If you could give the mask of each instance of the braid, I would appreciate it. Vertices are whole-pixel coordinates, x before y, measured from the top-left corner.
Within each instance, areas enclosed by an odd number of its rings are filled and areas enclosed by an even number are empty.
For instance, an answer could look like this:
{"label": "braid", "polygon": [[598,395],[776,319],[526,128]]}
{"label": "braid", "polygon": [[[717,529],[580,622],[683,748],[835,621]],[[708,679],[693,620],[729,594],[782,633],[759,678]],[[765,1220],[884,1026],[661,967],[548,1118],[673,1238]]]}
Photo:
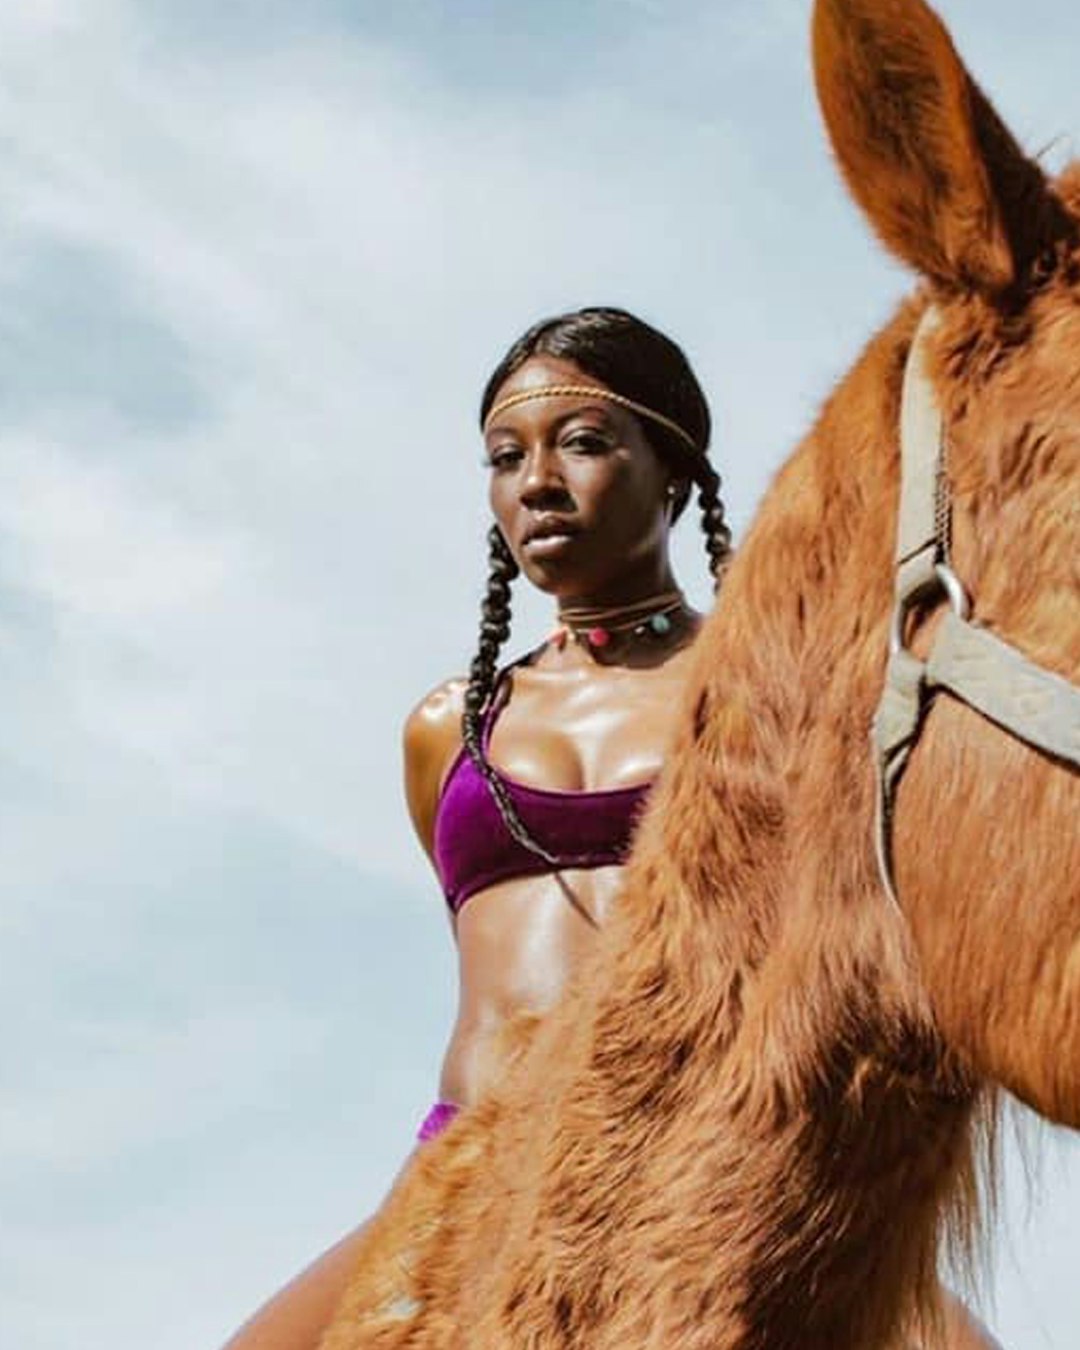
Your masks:
{"label": "braid", "polygon": [[727,523],[724,505],[720,495],[721,480],[719,475],[703,456],[695,467],[695,477],[698,487],[698,502],[701,513],[701,524],[705,535],[710,571],[714,579],[714,588],[719,589],[732,556],[731,530]]}
{"label": "braid", "polygon": [[521,820],[501,778],[486,758],[483,743],[483,717],[496,691],[498,654],[510,631],[511,609],[511,582],[520,572],[497,526],[492,526],[488,534],[489,554],[489,573],[486,594],[482,605],[479,648],[471,664],[462,717],[462,739],[467,752],[483,777],[508,831],[518,843],[553,867],[559,866],[557,860],[532,837]]}

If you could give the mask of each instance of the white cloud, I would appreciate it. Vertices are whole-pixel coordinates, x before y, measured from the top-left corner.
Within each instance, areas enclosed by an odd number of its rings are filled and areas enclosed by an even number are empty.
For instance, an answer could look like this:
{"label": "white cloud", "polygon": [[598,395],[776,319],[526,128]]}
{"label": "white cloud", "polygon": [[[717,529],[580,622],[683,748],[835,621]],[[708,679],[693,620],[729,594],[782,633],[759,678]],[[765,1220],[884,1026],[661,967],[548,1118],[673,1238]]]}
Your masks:
{"label": "white cloud", "polygon": [[[34,1066],[31,1086],[21,1093],[17,1109],[0,1110],[0,1147],[5,1171],[48,1164],[63,1173],[112,1164],[152,1141],[155,1150],[219,1124],[250,1101],[254,1084],[263,1088],[269,1075],[276,1074],[279,1091],[287,1091],[291,1061],[310,1045],[316,1027],[291,1010],[249,1004],[237,1010],[215,1005],[212,1014],[163,1027],[102,1020],[68,1027],[67,1064]],[[167,1085],[157,1069],[162,1062],[170,1065]],[[69,1121],[78,1121],[77,1132],[63,1128]]]}
{"label": "white cloud", "polygon": [[[673,152],[666,123],[635,116],[618,94],[584,92],[554,109],[529,99],[509,118],[425,87],[422,73],[358,43],[312,43],[287,53],[149,66],[132,13],[117,9],[101,29],[49,32],[49,88],[25,93],[15,121],[21,132],[4,171],[23,231],[107,258],[154,323],[184,346],[206,404],[184,429],[122,428],[71,417],[59,428],[46,405],[0,442],[0,455],[20,482],[16,539],[28,572],[14,578],[56,608],[73,706],[99,739],[126,750],[143,750],[177,784],[258,809],[377,868],[419,875],[395,791],[368,791],[395,771],[392,748],[406,702],[446,666],[423,673],[432,652],[458,666],[471,643],[482,512],[471,408],[494,342],[534,312],[537,271],[559,297],[618,291],[639,269],[642,234],[663,239],[687,213],[679,198],[692,129]],[[412,688],[372,670],[372,653],[392,645]],[[709,139],[738,175],[748,168],[734,139]],[[358,726],[355,689],[381,740]],[[592,127],[592,149],[574,136],[577,125]],[[444,602],[430,602],[434,577],[444,587]],[[193,603],[169,603],[175,586]],[[612,167],[624,187],[611,193]]]}

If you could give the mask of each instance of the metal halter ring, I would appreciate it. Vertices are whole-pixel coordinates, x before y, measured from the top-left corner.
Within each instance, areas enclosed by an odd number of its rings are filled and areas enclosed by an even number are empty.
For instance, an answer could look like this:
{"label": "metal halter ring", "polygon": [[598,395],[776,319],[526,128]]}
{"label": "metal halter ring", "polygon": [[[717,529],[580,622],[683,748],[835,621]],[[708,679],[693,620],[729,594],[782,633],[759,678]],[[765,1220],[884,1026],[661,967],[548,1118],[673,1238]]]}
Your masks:
{"label": "metal halter ring", "polygon": [[932,573],[922,582],[897,598],[892,618],[889,642],[890,652],[896,654],[907,650],[904,637],[906,621],[915,605],[937,591],[943,592],[957,618],[967,621],[970,616],[970,600],[961,581],[947,564],[939,562],[934,565]]}

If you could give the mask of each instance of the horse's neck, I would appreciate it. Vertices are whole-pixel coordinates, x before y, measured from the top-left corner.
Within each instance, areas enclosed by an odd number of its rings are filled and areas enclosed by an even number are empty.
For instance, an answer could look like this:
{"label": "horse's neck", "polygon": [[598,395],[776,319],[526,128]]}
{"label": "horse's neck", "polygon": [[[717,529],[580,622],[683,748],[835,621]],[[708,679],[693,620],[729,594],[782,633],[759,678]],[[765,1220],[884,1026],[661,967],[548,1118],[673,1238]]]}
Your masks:
{"label": "horse's neck", "polygon": [[[501,1176],[469,1197],[455,1220],[485,1254],[452,1295],[476,1345],[680,1346],[692,1350],[879,1346],[930,1288],[942,1205],[965,1171],[970,1099],[942,1078],[938,1045],[908,970],[903,939],[875,891],[870,824],[872,801],[866,731],[880,671],[888,595],[888,514],[896,495],[880,457],[891,431],[881,410],[882,364],[896,366],[897,337],[886,333],[853,372],[814,433],[778,478],[699,643],[678,744],[643,832],[594,982],[554,1013],[496,1146]],[[526,1138],[516,1121],[539,1102],[542,1123]],[[860,407],[875,410],[873,425],[851,420]]]}
{"label": "horse's neck", "polygon": [[[967,1170],[970,1099],[938,1079],[938,1045],[918,1019],[907,1021],[901,992],[869,929],[860,933],[835,922],[814,934],[780,917],[764,924],[766,948],[725,942],[725,926],[707,913],[705,894],[687,896],[686,878],[655,864],[650,883],[696,910],[699,969],[670,964],[671,946],[653,943],[599,1001],[592,1025],[563,1026],[564,1077],[543,1084],[558,1097],[549,1135],[517,1155],[481,1228],[502,1224],[496,1260],[477,1270],[465,1319],[479,1318],[475,1344],[587,1345],[597,1350],[633,1345],[680,1346],[690,1350],[831,1350],[885,1345],[913,1308],[932,1301],[941,1212]],[[773,900],[744,890],[743,903],[763,914]],[[721,908],[728,898],[722,883],[715,892]]]}
{"label": "horse's neck", "polygon": [[[773,489],[702,642],[682,737],[625,897],[637,929],[623,946],[627,997],[604,1020],[613,1029],[635,1004],[634,967],[652,947],[666,982],[663,1000],[654,999],[639,1060],[652,1056],[673,1104],[662,1151],[641,1142],[643,1232],[664,1229],[654,1196],[677,1175],[682,1193],[701,1197],[700,1248],[715,1250],[725,1295],[701,1273],[716,1300],[708,1345],[849,1345],[879,1343],[907,1300],[924,1300],[933,1277],[941,1219],[950,1196],[970,1194],[970,1091],[943,1053],[907,955],[906,934],[880,893],[872,847],[872,772],[866,735],[881,673],[890,580],[889,554],[896,489],[881,453],[891,434],[891,407],[882,408],[883,365],[891,371],[898,403],[898,331],[911,323],[907,314],[873,345]],[[692,1046],[677,1093],[661,1052],[666,1043],[673,1064],[681,1047]],[[851,423],[859,407],[875,409],[876,421]],[[632,1236],[625,1251],[612,1253],[615,1268],[632,1257]]]}

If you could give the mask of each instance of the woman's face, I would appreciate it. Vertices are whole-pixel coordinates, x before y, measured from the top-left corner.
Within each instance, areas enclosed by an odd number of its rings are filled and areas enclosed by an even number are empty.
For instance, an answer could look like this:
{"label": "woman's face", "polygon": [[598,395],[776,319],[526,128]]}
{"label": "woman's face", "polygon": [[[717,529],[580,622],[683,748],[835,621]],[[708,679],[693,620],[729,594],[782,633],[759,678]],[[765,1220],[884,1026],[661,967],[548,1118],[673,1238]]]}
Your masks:
{"label": "woman's face", "polygon": [[[497,523],[520,569],[534,585],[563,599],[583,598],[618,603],[620,591],[663,580],[666,575],[670,501],[666,491],[672,477],[646,439],[636,415],[603,398],[577,395],[538,398],[518,404],[490,419],[484,433],[490,473],[490,502]],[[514,394],[554,385],[605,387],[570,361],[535,355],[526,362],[499,388],[494,405]]]}

